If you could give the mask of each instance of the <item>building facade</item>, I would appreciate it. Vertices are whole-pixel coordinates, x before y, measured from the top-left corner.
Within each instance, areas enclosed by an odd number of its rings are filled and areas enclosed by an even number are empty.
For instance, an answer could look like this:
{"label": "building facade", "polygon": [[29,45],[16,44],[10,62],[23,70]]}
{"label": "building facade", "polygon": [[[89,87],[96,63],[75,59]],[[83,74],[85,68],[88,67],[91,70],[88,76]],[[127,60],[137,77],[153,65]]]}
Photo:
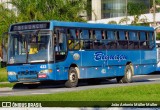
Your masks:
{"label": "building facade", "polygon": [[151,7],[150,0],[92,0],[92,20],[106,19],[109,18],[124,16],[126,16],[127,8],[127,3],[132,2],[137,3],[135,2],[140,3],[146,4],[145,5],[147,8],[146,13],[149,13],[150,7]]}

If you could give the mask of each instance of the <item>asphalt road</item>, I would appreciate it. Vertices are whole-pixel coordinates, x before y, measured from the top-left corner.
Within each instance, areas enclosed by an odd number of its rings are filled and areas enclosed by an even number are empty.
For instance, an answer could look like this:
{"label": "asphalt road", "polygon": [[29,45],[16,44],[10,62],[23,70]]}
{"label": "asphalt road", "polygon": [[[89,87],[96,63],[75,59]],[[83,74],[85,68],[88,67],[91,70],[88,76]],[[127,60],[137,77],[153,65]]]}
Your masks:
{"label": "asphalt road", "polygon": [[92,85],[88,85],[87,82],[83,81],[80,82],[78,87],[74,88],[64,88],[66,87],[62,84],[64,83],[52,84],[51,85],[45,84],[41,85],[36,89],[29,89],[25,86],[23,86],[19,84],[17,85],[13,88],[1,88],[0,91],[0,96],[10,96],[27,95],[50,94],[64,92],[75,91],[91,89],[98,88],[104,88],[115,87],[128,86],[144,84],[155,83],[159,83],[160,85],[160,74],[153,74],[151,75],[144,75],[134,76],[133,78],[133,82],[131,83],[118,84],[115,79],[109,80],[107,80],[100,83],[102,84]]}

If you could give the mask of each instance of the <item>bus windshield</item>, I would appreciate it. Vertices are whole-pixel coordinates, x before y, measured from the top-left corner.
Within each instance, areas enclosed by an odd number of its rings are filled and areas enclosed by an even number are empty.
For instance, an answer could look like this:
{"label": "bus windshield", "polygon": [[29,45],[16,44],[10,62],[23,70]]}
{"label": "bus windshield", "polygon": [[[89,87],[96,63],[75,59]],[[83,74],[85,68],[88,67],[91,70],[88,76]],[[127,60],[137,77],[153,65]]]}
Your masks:
{"label": "bus windshield", "polygon": [[51,37],[51,32],[49,31],[30,31],[26,32],[26,31],[24,32],[18,32],[10,33],[9,37],[9,41],[8,58],[8,64],[23,63],[29,63],[42,62],[46,62],[52,60],[52,57],[50,53],[51,45],[50,41]]}

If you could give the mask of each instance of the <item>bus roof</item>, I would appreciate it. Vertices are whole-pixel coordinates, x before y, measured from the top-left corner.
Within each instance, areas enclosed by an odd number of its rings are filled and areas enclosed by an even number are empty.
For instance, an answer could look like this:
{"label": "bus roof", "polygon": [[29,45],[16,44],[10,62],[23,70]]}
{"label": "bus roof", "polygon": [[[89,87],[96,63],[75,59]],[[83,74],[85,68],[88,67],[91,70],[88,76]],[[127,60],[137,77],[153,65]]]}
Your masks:
{"label": "bus roof", "polygon": [[153,27],[143,26],[136,26],[126,25],[128,26],[124,25],[108,24],[91,23],[73,22],[70,22],[58,21],[53,20],[49,21],[39,21],[25,22],[13,24],[10,26],[17,25],[32,23],[39,23],[44,22],[42,23],[47,22],[45,23],[49,22],[51,23],[50,28],[51,29],[54,27],[52,26],[57,26],[70,27],[74,27],[81,28],[79,27],[86,28],[95,28],[99,29],[97,28],[102,29],[102,28],[105,29],[103,28],[107,29],[111,29],[122,30],[126,30],[141,31],[154,31],[154,28]]}
{"label": "bus roof", "polygon": [[89,23],[74,22],[70,22],[56,21],[50,21],[52,22],[54,26],[62,26],[66,27],[64,26],[69,27],[75,27],[79,28],[77,27],[90,28],[98,28],[102,29],[100,28],[111,29],[116,29],[125,30],[129,30],[144,31],[154,31],[154,28],[153,27],[145,26],[138,26],[124,25],[109,24],[107,24]]}

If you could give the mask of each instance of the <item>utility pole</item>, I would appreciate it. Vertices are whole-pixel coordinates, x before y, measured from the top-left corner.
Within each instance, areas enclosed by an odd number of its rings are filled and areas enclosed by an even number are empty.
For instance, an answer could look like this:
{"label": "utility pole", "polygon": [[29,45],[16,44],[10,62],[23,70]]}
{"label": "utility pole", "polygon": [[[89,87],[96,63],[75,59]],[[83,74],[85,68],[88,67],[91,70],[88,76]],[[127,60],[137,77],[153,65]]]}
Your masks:
{"label": "utility pole", "polygon": [[153,24],[155,28],[156,24],[155,17],[156,15],[155,13],[156,9],[155,11],[156,5],[155,4],[155,0],[153,0]]}
{"label": "utility pole", "polygon": [[125,2],[126,6],[125,12],[126,18],[126,26],[128,23],[127,24],[128,16],[128,9],[127,8],[128,0],[125,0],[126,4]]}

